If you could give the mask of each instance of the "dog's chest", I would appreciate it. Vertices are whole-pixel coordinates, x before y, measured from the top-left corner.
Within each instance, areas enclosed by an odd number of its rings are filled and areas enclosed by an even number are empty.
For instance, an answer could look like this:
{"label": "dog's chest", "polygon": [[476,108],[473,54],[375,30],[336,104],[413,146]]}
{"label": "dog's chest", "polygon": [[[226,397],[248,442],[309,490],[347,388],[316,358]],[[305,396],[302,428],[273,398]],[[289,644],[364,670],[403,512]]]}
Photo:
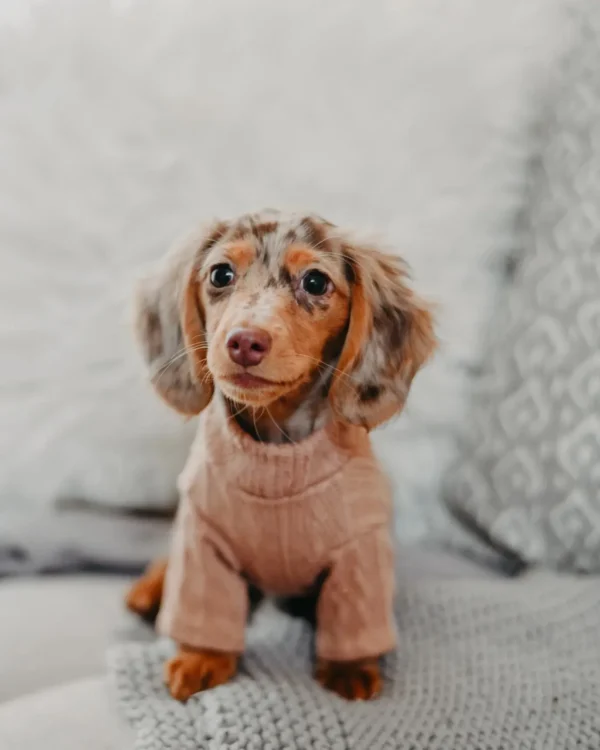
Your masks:
{"label": "dog's chest", "polygon": [[259,445],[244,437],[231,437],[229,423],[217,420],[218,414],[208,412],[185,469],[180,478],[180,491],[189,498],[191,508],[219,540],[220,553],[236,571],[264,590],[277,594],[296,594],[310,588],[318,577],[334,565],[336,554],[346,545],[374,528],[390,524],[391,501],[388,484],[370,450],[367,434],[357,428],[345,435],[345,441],[334,441],[325,429],[296,446]]}
{"label": "dog's chest", "polygon": [[230,545],[233,556],[242,574],[264,591],[275,594],[292,594],[301,593],[311,587],[319,575],[330,565],[334,550],[345,544],[352,534],[351,502],[347,506],[341,499],[343,481],[341,476],[333,478],[323,485],[311,488],[302,494],[277,500],[250,497],[233,492],[228,493],[228,500],[221,499],[207,508],[211,521]]}
{"label": "dog's chest", "polygon": [[204,465],[187,485],[186,489],[200,514],[226,544],[231,565],[258,587],[270,593],[286,595],[302,593],[311,587],[319,576],[334,565],[337,551],[373,528],[388,525],[390,520],[390,499],[387,484],[377,466],[368,461],[354,460],[323,480],[307,484],[301,491],[284,492],[279,496],[264,497],[240,488],[233,474],[229,475],[213,465]]}

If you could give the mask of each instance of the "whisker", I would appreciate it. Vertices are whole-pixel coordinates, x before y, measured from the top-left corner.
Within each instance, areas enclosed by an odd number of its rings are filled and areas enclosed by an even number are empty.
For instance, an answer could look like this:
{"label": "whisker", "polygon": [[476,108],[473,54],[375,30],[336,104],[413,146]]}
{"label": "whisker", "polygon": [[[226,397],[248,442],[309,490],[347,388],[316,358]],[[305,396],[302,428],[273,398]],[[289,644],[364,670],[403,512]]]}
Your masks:
{"label": "whisker", "polygon": [[254,409],[251,410],[252,414],[253,422],[256,438],[257,436],[258,442],[263,442],[259,433],[258,428],[256,422],[256,413]]}
{"label": "whisker", "polygon": [[170,366],[177,360],[182,358],[188,354],[194,353],[196,351],[201,351],[209,348],[208,346],[203,344],[199,344],[196,346],[186,346],[176,352],[162,367],[159,372],[159,375]]}
{"label": "whisker", "polygon": [[[339,254],[342,258],[358,268],[364,273],[368,270],[365,262],[361,263],[359,259],[366,261],[371,265],[374,259],[368,250],[364,250],[352,244],[352,253],[350,254],[342,250]],[[312,249],[318,249],[327,242],[331,240],[346,241],[351,244],[352,241],[348,234],[330,234],[319,242],[311,245]],[[400,270],[404,275],[409,276],[409,270],[407,265],[399,255],[392,253],[390,257],[394,259],[394,264],[398,265]]]}
{"label": "whisker", "polygon": [[[317,243],[310,245],[314,249],[318,249],[327,242],[333,240],[347,241],[350,245],[352,242],[351,236],[350,238],[348,234],[340,233],[342,234],[329,234],[322,240]],[[352,245],[353,253],[369,258],[371,257],[369,253],[359,247]]]}
{"label": "whisker", "polygon": [[265,405],[264,409],[272,422],[286,440],[291,444],[296,445],[296,442],[292,440],[291,436],[286,433],[275,420],[272,415],[268,408]]}
{"label": "whisker", "polygon": [[234,413],[227,416],[227,419],[233,419],[237,417],[245,411],[247,407],[245,405],[241,405],[240,409]]}
{"label": "whisker", "polygon": [[199,340],[204,342],[205,344],[208,340],[208,335],[205,333],[200,333],[202,334],[198,334],[191,338],[191,343],[193,343]]}
{"label": "whisker", "polygon": [[203,386],[211,380],[212,376],[212,374],[207,370],[205,374],[204,374],[200,383],[200,386]]}
{"label": "whisker", "polygon": [[187,356],[187,350],[185,350],[170,358],[157,372],[154,377],[157,378],[157,384],[163,376],[165,376],[169,368],[178,360],[186,356]]}
{"label": "whisker", "polygon": [[302,353],[295,352],[291,355],[282,355],[280,359],[294,359],[297,357],[305,358],[317,363],[318,367],[326,368],[331,373],[335,373],[344,378],[350,381],[353,386],[355,385],[353,377],[333,365],[327,363],[322,360]]}

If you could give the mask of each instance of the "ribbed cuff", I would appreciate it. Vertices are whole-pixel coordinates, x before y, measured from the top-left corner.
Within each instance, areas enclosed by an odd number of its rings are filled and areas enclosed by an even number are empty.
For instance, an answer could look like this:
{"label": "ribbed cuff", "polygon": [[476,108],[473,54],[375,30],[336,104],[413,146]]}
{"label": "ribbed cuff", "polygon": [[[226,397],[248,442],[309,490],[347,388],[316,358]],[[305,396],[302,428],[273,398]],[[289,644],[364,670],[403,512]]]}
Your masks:
{"label": "ribbed cuff", "polygon": [[245,627],[240,631],[236,628],[232,628],[229,622],[219,622],[210,617],[210,623],[192,625],[159,615],[156,628],[160,634],[170,638],[180,645],[200,650],[207,649],[229,653],[242,654],[245,646]]}
{"label": "ribbed cuff", "polygon": [[323,633],[317,631],[316,646],[317,656],[328,661],[351,661],[365,658],[378,657],[388,653],[394,651],[397,645],[397,635],[395,630],[388,627],[364,630],[350,636],[346,635],[342,638]]}

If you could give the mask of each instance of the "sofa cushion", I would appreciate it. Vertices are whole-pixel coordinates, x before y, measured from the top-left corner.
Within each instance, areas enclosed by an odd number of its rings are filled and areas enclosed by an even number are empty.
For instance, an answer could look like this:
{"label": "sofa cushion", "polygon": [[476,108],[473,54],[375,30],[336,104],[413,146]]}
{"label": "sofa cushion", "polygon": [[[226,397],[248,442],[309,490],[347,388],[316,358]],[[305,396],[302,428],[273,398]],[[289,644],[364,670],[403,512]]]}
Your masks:
{"label": "sofa cushion", "polygon": [[492,544],[530,563],[539,563],[581,571],[600,571],[600,61],[600,4],[595,0],[575,3],[573,46],[566,60],[556,107],[548,126],[544,149],[535,171],[526,253],[503,311],[498,311],[488,357],[475,397],[474,416],[464,440],[465,457],[449,481],[450,502],[455,511]]}
{"label": "sofa cushion", "polygon": [[111,704],[110,693],[103,677],[95,677],[76,681],[14,700],[0,705],[0,749],[5,750],[91,750],[122,750],[133,746],[129,730],[120,723]]}
{"label": "sofa cushion", "polygon": [[119,513],[107,513],[97,509],[62,509],[56,512],[49,509],[26,513],[16,509],[3,511],[0,507],[0,577],[10,575],[34,575],[42,573],[79,573],[83,572],[138,573],[147,565],[148,561],[164,555],[168,551],[172,519],[165,517],[143,517]]}
{"label": "sofa cushion", "polygon": [[[0,703],[33,691],[102,672],[105,667],[105,652],[108,646],[119,642],[148,640],[154,637],[153,631],[124,610],[123,597],[130,580],[124,577],[76,576],[47,577],[37,578],[17,578],[0,580]],[[433,576],[447,578],[485,576],[491,573],[453,555],[420,549],[403,549],[398,552],[399,564],[413,575],[428,578]]]}
{"label": "sofa cushion", "polygon": [[[100,673],[104,670],[105,652],[107,646],[119,640],[137,640],[148,632],[123,609],[123,597],[129,579],[86,576],[29,579],[17,578],[0,580],[0,702],[67,681]],[[0,748],[6,749],[0,741]]]}

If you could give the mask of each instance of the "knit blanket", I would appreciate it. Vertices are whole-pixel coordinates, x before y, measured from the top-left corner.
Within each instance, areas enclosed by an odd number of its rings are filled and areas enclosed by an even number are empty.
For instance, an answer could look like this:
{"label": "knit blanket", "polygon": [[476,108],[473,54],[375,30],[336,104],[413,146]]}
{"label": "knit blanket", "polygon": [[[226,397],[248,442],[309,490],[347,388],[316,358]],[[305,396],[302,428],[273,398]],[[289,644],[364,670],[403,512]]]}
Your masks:
{"label": "knit blanket", "polygon": [[578,579],[533,571],[516,580],[426,580],[400,575],[396,612],[401,643],[396,654],[385,659],[386,686],[383,695],[373,702],[349,703],[321,689],[311,678],[312,633],[302,622],[265,608],[250,627],[242,671],[232,683],[192,698],[186,705],[172,701],[162,683],[162,666],[174,647],[166,641],[119,646],[109,653],[109,667],[120,711],[136,731],[136,750],[479,750],[579,750],[600,748],[600,587],[594,578]]}

